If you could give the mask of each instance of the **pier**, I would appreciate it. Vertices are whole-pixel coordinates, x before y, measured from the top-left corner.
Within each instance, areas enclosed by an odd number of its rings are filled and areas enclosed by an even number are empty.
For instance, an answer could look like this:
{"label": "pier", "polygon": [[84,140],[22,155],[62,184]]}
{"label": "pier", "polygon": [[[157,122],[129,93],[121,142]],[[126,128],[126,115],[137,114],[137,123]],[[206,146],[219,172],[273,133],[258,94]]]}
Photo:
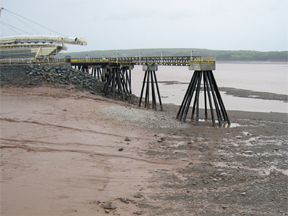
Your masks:
{"label": "pier", "polygon": [[204,94],[204,119],[208,120],[209,114],[212,121],[213,126],[217,125],[222,126],[223,122],[231,124],[215,79],[212,71],[215,70],[216,64],[216,59],[211,57],[205,58],[198,56],[179,56],[141,57],[139,54],[139,57],[125,57],[77,59],[77,58],[72,59],[68,57],[65,60],[73,66],[90,74],[94,77],[105,82],[105,85],[103,90],[106,95],[109,91],[113,93],[114,100],[116,91],[122,96],[122,100],[130,100],[132,92],[131,85],[131,71],[135,65],[142,65],[142,70],[144,71],[144,75],[140,97],[138,105],[140,108],[142,105],[142,100],[144,96],[144,102],[143,106],[148,109],[150,108],[150,98],[152,99],[151,108],[157,110],[157,97],[160,110],[163,110],[160,91],[158,84],[156,73],[158,69],[158,65],[179,66],[188,66],[190,70],[194,70],[192,77],[176,117],[178,119],[185,122],[190,108],[191,102],[193,101],[192,107],[191,120],[196,122],[198,125],[200,117],[199,111],[200,91],[203,90]]}

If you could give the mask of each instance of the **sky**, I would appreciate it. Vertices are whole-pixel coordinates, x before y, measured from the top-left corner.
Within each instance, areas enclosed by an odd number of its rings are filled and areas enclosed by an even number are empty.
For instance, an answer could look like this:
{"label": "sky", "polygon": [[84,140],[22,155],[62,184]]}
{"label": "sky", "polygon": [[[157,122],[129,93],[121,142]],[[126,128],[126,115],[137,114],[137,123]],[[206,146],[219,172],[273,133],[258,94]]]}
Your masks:
{"label": "sky", "polygon": [[[88,46],[68,45],[68,52],[81,51],[144,48],[198,48],[218,50],[245,50],[268,51],[288,51],[288,0],[47,0],[43,1],[37,0],[1,0],[0,4],[3,8],[0,19],[0,33],[1,37],[19,34],[40,34],[59,35],[73,37],[82,37],[87,40]],[[24,19],[19,18],[15,13],[53,30],[49,31]],[[13,32],[7,24],[13,26]]]}

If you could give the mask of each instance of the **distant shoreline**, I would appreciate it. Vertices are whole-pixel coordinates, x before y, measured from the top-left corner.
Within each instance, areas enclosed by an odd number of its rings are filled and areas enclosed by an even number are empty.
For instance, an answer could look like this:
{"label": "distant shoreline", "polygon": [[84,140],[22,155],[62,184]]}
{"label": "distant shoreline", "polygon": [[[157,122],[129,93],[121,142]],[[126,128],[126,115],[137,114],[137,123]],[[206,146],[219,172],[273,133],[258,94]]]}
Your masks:
{"label": "distant shoreline", "polygon": [[233,60],[217,60],[216,58],[217,63],[224,64],[264,64],[262,63],[269,64],[288,64],[288,61],[275,61],[277,60],[273,61],[261,61],[247,60],[243,61],[241,60],[237,61]]}
{"label": "distant shoreline", "polygon": [[212,57],[216,57],[216,61],[233,62],[237,62],[241,61],[250,62],[250,61],[254,62],[288,62],[288,51],[266,51],[268,52],[245,50],[212,50],[206,49],[184,48],[157,48],[153,49],[126,49],[104,50],[96,50],[77,52],[69,52],[56,55],[59,57],[68,55],[74,58],[85,58],[87,54],[91,58],[112,57],[117,55],[119,57],[140,57],[147,57],[164,56],[191,56],[191,51],[193,51],[192,56]]}

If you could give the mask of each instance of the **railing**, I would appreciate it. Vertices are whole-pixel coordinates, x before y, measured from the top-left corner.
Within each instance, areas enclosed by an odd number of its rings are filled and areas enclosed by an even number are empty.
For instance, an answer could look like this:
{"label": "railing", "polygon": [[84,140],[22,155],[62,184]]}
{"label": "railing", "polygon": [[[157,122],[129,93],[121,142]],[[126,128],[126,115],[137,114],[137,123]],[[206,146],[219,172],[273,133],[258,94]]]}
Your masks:
{"label": "railing", "polygon": [[180,65],[184,66],[189,65],[192,63],[200,63],[200,64],[213,62],[213,63],[217,62],[215,57],[209,57],[205,58],[198,56],[169,56],[167,57],[124,57],[102,58],[87,58],[89,59],[78,58],[70,59],[71,64],[82,64],[80,63],[89,64],[129,64],[138,65],[149,64],[168,65]]}
{"label": "railing", "polygon": [[[217,62],[215,57],[209,57],[205,58],[198,56],[193,56],[192,58],[189,56],[171,56],[169,57],[121,57],[117,58],[113,57],[114,58],[77,58],[69,59],[71,58],[63,59],[59,59],[55,58],[51,59],[42,59],[43,62],[71,62],[72,65],[79,65],[83,64],[90,65],[102,65],[117,64],[140,65],[149,64],[168,65],[172,65],[185,66],[197,63],[198,64],[202,65],[203,63],[208,64]],[[41,62],[41,59],[0,59],[0,64],[26,63]]]}
{"label": "railing", "polygon": [[24,64],[31,63],[31,59],[27,60],[28,59],[0,59],[0,64],[19,64],[23,63]]}
{"label": "railing", "polygon": [[62,62],[61,59],[55,58],[40,59],[39,57],[39,59],[35,58],[23,59],[13,59],[9,58],[11,59],[0,59],[0,64],[25,64],[42,63],[53,63],[64,62],[64,59]]}
{"label": "railing", "polygon": [[108,59],[98,58],[86,59],[78,58],[74,58],[76,59],[71,59],[70,62],[73,63],[107,63],[111,61]]}

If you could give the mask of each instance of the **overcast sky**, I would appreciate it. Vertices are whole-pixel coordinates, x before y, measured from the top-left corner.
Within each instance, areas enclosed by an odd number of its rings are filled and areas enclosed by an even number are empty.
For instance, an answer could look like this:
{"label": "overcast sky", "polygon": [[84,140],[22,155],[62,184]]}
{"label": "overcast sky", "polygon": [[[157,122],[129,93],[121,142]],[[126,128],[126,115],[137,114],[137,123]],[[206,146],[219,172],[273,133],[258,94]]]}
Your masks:
{"label": "overcast sky", "polygon": [[[77,37],[83,37],[89,42],[87,46],[68,45],[68,51],[80,51],[116,49],[151,48],[197,48],[231,50],[288,51],[288,0],[40,0],[1,0],[0,4],[3,8],[0,25],[1,36],[7,36],[13,34],[3,23],[14,25],[22,31],[28,22],[22,23],[12,14],[4,9],[6,9],[38,23],[66,36]],[[57,35],[53,32],[47,32],[37,26],[36,31],[40,34],[48,34]],[[32,29],[26,31],[33,33]]]}

